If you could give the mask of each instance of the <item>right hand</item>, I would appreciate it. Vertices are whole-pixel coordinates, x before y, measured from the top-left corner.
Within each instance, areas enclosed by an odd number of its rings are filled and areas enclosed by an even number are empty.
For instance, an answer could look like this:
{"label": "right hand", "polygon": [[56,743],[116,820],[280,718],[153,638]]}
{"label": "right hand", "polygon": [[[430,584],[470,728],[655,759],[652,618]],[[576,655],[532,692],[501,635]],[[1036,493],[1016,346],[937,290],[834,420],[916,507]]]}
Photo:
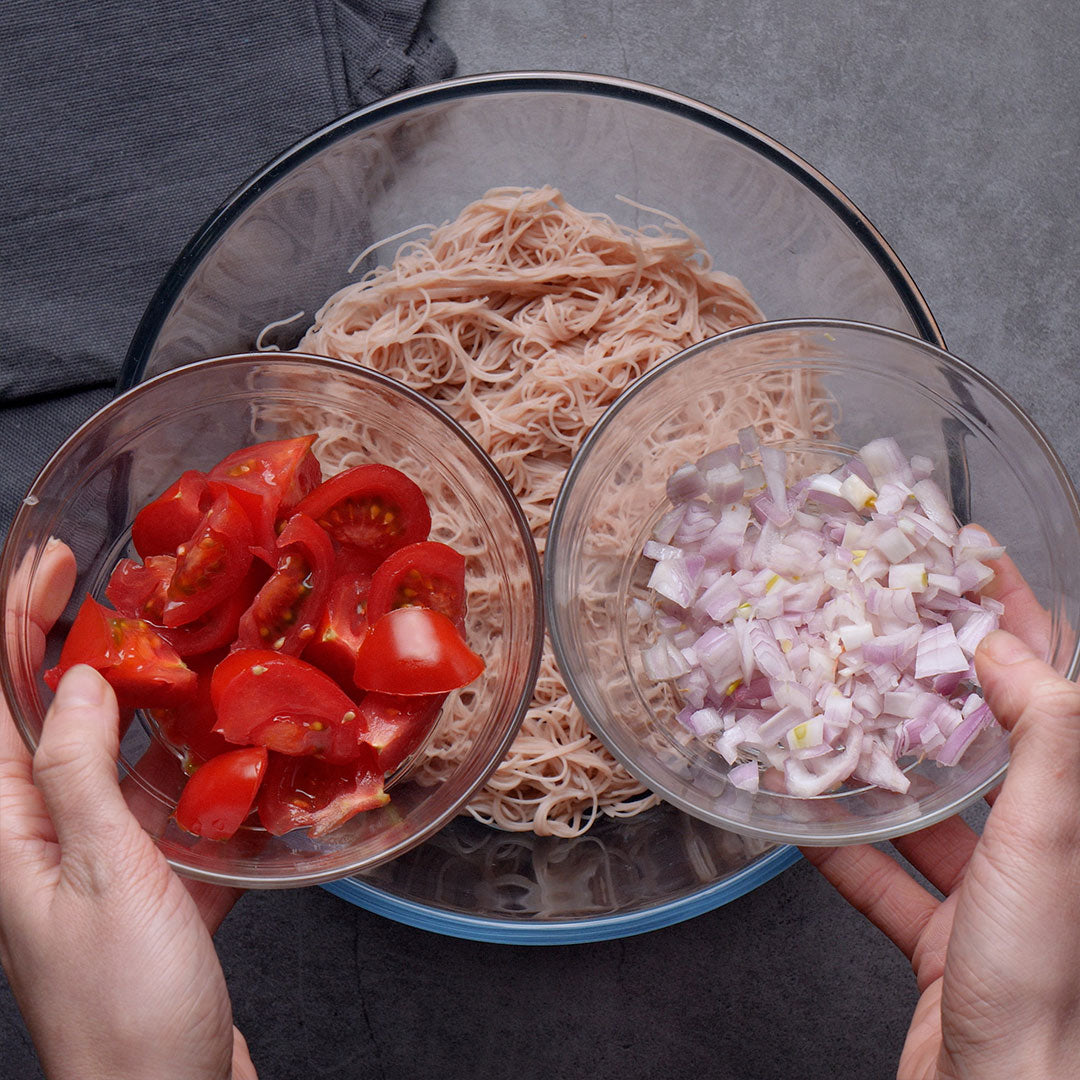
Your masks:
{"label": "right hand", "polygon": [[977,672],[987,700],[999,721],[1010,731],[1011,758],[1006,780],[997,794],[981,838],[959,816],[894,841],[895,848],[947,898],[939,902],[889,855],[871,846],[804,849],[804,853],[855,907],[864,913],[904,951],[912,963],[921,991],[898,1069],[899,1080],[1065,1080],[1080,1077],[1080,687],[1059,676],[1024,641],[1045,653],[1049,634],[1048,619],[1010,560],[998,560],[996,591],[1005,606],[1004,627],[984,640],[976,655]]}

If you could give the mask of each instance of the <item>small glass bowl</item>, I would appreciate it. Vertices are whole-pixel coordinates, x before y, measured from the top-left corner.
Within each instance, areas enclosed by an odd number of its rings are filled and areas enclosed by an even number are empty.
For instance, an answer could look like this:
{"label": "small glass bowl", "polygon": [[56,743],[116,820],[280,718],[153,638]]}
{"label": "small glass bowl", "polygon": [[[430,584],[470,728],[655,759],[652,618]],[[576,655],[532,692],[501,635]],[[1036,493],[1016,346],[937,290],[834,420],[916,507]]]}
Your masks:
{"label": "small glass bowl", "polygon": [[[1080,509],[1075,491],[1058,457],[1023,411],[978,370],[925,342],[885,328],[838,320],[800,320],[750,326],[688,348],[633,384],[608,410],[593,429],[567,474],[553,513],[545,560],[548,622],[560,668],[589,725],[631,772],[666,800],[706,822],[753,837],[805,845],[875,842],[922,828],[957,812],[1001,780],[1008,761],[1007,739],[997,726],[983,732],[953,768],[925,761],[910,767],[911,788],[905,795],[868,786],[807,799],[764,791],[751,794],[726,782],[727,762],[675,724],[675,691],[644,676],[640,655],[647,638],[633,598],[644,597],[641,548],[666,508],[665,479],[680,465],[735,441],[747,419],[739,400],[768,389],[787,419],[757,428],[760,441],[797,455],[806,471],[834,468],[874,437],[893,435],[907,454],[929,456],[960,523],[977,522],[1003,543],[1049,616],[1048,662],[1070,679],[1079,671],[1076,628],[1080,625]],[[808,424],[811,400],[824,402]]]}
{"label": "small glass bowl", "polygon": [[[240,446],[316,431],[318,455],[348,447],[348,465],[371,461],[395,465],[421,485],[433,513],[433,538],[456,536],[468,543],[467,582],[481,584],[484,602],[470,608],[465,635],[478,638],[476,621],[498,611],[499,631],[483,635],[491,642],[481,680],[468,688],[470,716],[436,782],[420,783],[421,768],[392,784],[387,806],[358,815],[326,837],[311,839],[304,830],[274,838],[260,828],[244,828],[227,842],[206,841],[181,831],[171,817],[185,779],[178,756],[159,738],[151,721],[140,712],[122,739],[119,765],[130,808],[176,870],[204,880],[246,887],[284,887],[324,882],[375,866],[416,846],[453,818],[503,757],[530,700],[543,643],[540,567],[524,514],[504,480],[469,434],[423,397],[380,374],[342,362],[293,354],[287,357],[261,353],[218,358],[175,369],[120,396],[92,417],[67,440],[37,478],[14,521],[0,563],[0,589],[7,618],[0,665],[4,691],[25,742],[35,748],[51,697],[41,672],[56,663],[67,628],[87,592],[101,600],[113,567],[121,557],[134,555],[129,534],[135,513],[187,469],[206,469]],[[47,640],[44,664],[34,665],[27,605],[30,582],[51,536],[66,542],[75,554],[79,574],[69,604]]]}

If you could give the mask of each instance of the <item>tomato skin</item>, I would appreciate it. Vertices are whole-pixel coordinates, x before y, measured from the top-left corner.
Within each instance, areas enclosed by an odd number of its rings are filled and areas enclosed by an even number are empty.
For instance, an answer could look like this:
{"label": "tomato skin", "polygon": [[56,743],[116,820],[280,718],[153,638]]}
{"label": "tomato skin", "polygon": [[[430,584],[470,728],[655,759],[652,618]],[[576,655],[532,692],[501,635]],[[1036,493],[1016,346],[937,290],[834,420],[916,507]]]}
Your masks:
{"label": "tomato skin", "polygon": [[214,501],[189,539],[178,547],[176,568],[168,588],[161,621],[167,628],[192,622],[223,601],[241,585],[252,562],[252,528],[246,515],[230,487],[210,481],[207,488]]}
{"label": "tomato skin", "polygon": [[311,448],[317,437],[312,434],[290,439],[264,442],[238,450],[226,457],[209,471],[207,479],[227,484],[231,487],[252,523],[254,552],[272,567],[277,563],[276,523],[293,509],[301,499],[318,486],[321,480],[321,467]]}
{"label": "tomato skin", "polygon": [[339,543],[358,548],[381,560],[405,545],[426,539],[431,526],[430,513],[422,491],[412,480],[396,469],[381,464],[366,464],[345,470],[324,481],[297,505],[296,512],[308,514]]}
{"label": "tomato skin", "polygon": [[365,694],[359,703],[359,714],[364,740],[375,751],[377,770],[384,775],[392,771],[421,745],[437,719],[446,695],[406,697],[373,692]]}
{"label": "tomato skin", "polygon": [[206,839],[225,840],[234,835],[251,811],[268,765],[268,753],[263,747],[246,747],[215,756],[200,766],[189,779],[183,790],[174,814],[177,824],[188,832]]}
{"label": "tomato skin", "polygon": [[418,606],[441,612],[453,621],[460,631],[464,631],[465,597],[465,558],[448,545],[433,541],[423,541],[401,548],[386,558],[374,574],[368,606],[368,620],[373,623],[390,610],[408,606]]}
{"label": "tomato skin", "polygon": [[298,513],[290,517],[277,541],[279,552],[276,568],[240,618],[236,642],[238,647],[266,647],[297,656],[315,635],[318,622],[324,610],[334,568],[335,554],[330,536],[308,516]]}
{"label": "tomato skin", "polygon": [[206,476],[201,472],[190,470],[185,472],[159,496],[140,510],[132,525],[132,542],[137,552],[144,560],[151,556],[164,554],[173,555],[177,547],[192,537],[206,510]]}
{"label": "tomato skin", "polygon": [[383,778],[375,763],[373,751],[366,747],[360,756],[348,764],[335,764],[310,757],[290,757],[272,752],[258,803],[259,820],[270,834],[279,836],[298,828],[307,828],[314,839],[327,834],[358,813],[385,805],[390,799],[383,789]]}
{"label": "tomato skin", "polygon": [[356,686],[365,690],[407,696],[442,694],[466,685],[478,677],[485,668],[483,659],[470,650],[451,620],[441,613],[420,607],[406,607],[392,610],[373,623],[358,650],[354,678]]}
{"label": "tomato skin", "polygon": [[325,606],[315,633],[303,651],[303,658],[334,678],[347,693],[354,691],[353,676],[357,651],[367,629],[366,610],[372,581],[371,560],[355,549],[343,547],[338,554],[333,568]]}
{"label": "tomato skin", "polygon": [[212,678],[211,695],[216,700],[217,722],[214,729],[231,742],[244,745],[260,745],[284,754],[299,755],[319,755],[329,761],[348,762],[360,754],[356,703],[343,692],[333,680],[315,667],[289,655],[266,650],[239,650],[218,666],[228,665],[228,676],[219,677],[216,690]]}
{"label": "tomato skin", "polygon": [[144,620],[121,617],[97,602],[88,594],[80,608],[64,643],[57,666],[44,673],[46,684],[55,691],[61,677],[71,667],[77,664],[86,664],[98,670],[114,689],[120,708],[166,706],[178,704],[191,699],[196,689],[196,676],[154,628]]}

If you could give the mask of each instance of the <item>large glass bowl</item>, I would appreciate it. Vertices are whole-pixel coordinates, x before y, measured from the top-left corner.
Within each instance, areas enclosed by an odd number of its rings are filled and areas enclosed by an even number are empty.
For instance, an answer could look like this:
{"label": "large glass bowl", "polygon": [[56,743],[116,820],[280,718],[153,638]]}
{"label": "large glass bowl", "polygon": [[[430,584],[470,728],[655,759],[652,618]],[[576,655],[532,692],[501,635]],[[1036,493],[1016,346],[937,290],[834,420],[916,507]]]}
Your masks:
{"label": "large glass bowl", "polygon": [[[454,537],[468,553],[467,583],[482,583],[484,604],[474,604],[467,617],[466,635],[485,642],[485,672],[465,692],[471,701],[448,768],[439,781],[424,783],[420,768],[390,784],[388,805],[360,814],[319,840],[301,830],[274,838],[259,828],[244,828],[227,842],[204,841],[181,830],[170,818],[186,778],[178,754],[169,750],[149,717],[139,713],[121,740],[120,769],[129,806],[173,866],[192,877],[246,887],[282,887],[323,882],[367,868],[407,851],[451,821],[504,755],[531,697],[543,641],[539,568],[535,547],[518,503],[489,459],[463,429],[420,396],[383,376],[345,363],[313,357],[254,354],[215,359],[171,371],[115,399],[78,429],[55,454],[33,485],[13,523],[0,564],[0,593],[6,615],[0,663],[4,692],[27,744],[36,746],[51,696],[40,675],[55,663],[71,621],[87,592],[105,603],[104,589],[119,558],[136,557],[130,539],[133,516],[187,469],[206,470],[233,451],[256,442],[318,432],[315,453],[324,459],[346,438],[353,452],[349,465],[371,461],[394,465],[412,478],[426,494],[432,513],[432,536]],[[37,661],[28,603],[30,583],[49,540],[56,536],[74,551],[79,573],[70,602],[47,640],[44,666]],[[493,634],[487,624],[495,611],[501,628]]]}
{"label": "large glass bowl", "polygon": [[[763,789],[751,794],[727,782],[728,763],[673,721],[679,702],[672,687],[647,678],[641,661],[650,623],[634,600],[647,601],[648,563],[639,553],[669,505],[664,481],[680,466],[735,441],[746,418],[739,405],[767,386],[781,420],[758,432],[763,444],[782,448],[804,475],[836,468],[874,438],[892,435],[906,452],[931,458],[960,523],[977,522],[1004,545],[1047,614],[1047,643],[1030,641],[1060,673],[1072,679],[1079,671],[1076,628],[1080,626],[1080,509],[1075,491],[1057,455],[1019,407],[977,369],[922,341],[890,330],[847,322],[816,320],[762,324],[729,332],[674,356],[627,388],[593,428],[571,466],[553,512],[545,562],[545,594],[550,631],[561,671],[591,727],[632,773],[672,803],[706,822],[760,839],[812,845],[875,842],[920,829],[958,812],[1001,780],[1008,760],[1008,738],[997,725],[985,729],[952,768],[925,759],[907,766],[911,789],[905,794],[855,784],[816,798],[797,798]],[[832,422],[805,423],[807,400],[822,399]]]}
{"label": "large glass bowl", "polygon": [[[718,267],[741,278],[769,318],[826,315],[876,322],[942,344],[935,321],[904,268],[867,219],[827,179],[775,141],[728,115],[683,96],[624,80],[568,72],[487,74],[409,91],[343,118],[298,143],[262,169],[207,221],[181,254],[151,301],[129,351],[122,378],[125,386],[192,360],[252,347],[265,324],[303,311],[307,315],[267,336],[285,349],[294,343],[328,295],[392,253],[392,246],[367,259],[350,276],[348,266],[369,244],[424,222],[441,222],[493,186],[554,184],[582,209],[605,211],[623,224],[643,226],[656,218],[618,200],[618,195],[675,214],[700,235]],[[497,832],[460,817],[425,844],[374,871],[334,883],[334,890],[387,916],[444,933],[500,941],[558,942],[616,936],[670,923],[730,900],[791,864],[796,852],[708,829],[671,808],[658,808],[632,820],[603,821],[579,842]]]}

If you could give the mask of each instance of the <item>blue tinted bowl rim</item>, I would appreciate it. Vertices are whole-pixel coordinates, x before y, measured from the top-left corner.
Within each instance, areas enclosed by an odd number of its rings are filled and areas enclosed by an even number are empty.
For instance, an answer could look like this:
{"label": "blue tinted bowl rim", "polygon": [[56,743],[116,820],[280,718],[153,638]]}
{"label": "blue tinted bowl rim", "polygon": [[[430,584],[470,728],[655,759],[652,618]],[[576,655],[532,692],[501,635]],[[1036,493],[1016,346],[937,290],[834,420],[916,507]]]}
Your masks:
{"label": "blue tinted bowl rim", "polygon": [[[730,114],[689,97],[640,82],[601,74],[543,70],[486,73],[458,78],[396,94],[335,120],[294,144],[255,173],[218,207],[182,250],[156,290],[134,334],[118,378],[117,393],[142,382],[161,324],[201,261],[238,217],[284,175],[344,137],[424,105],[495,93],[572,93],[636,102],[696,122],[754,150],[802,184],[836,215],[880,266],[923,339],[945,347],[939,326],[906,268],[872,223],[836,185],[781,143]],[[557,922],[495,920],[434,909],[384,892],[352,877],[321,886],[357,905],[407,925],[478,941],[551,944],[605,940],[637,934],[681,921],[725,904],[771,879],[798,860],[798,849],[784,846],[749,864],[743,871],[689,895],[634,913]]]}
{"label": "blue tinted bowl rim", "polygon": [[915,326],[918,336],[942,347],[945,343],[934,317],[905,266],[870,221],[839,188],[786,146],[733,116],[687,96],[628,79],[588,73],[552,71],[516,71],[488,73],[458,78],[398,93],[331,122],[279,154],[239,187],[208,219],[180,253],[152,297],[133,336],[119,376],[118,391],[129,389],[142,380],[162,323],[202,259],[245,210],[287,173],[346,136],[419,107],[495,93],[566,93],[613,98],[647,105],[676,116],[693,120],[752,149],[787,172],[832,210],[881,267]]}
{"label": "blue tinted bowl rim", "polygon": [[674,900],[662,902],[647,908],[613,915],[560,920],[523,919],[484,917],[428,906],[388,893],[354,877],[326,883],[323,888],[360,907],[403,924],[447,936],[499,944],[533,945],[581,944],[637,935],[685,921],[735,900],[771,880],[803,858],[797,847],[784,845],[777,847],[728,877]]}

